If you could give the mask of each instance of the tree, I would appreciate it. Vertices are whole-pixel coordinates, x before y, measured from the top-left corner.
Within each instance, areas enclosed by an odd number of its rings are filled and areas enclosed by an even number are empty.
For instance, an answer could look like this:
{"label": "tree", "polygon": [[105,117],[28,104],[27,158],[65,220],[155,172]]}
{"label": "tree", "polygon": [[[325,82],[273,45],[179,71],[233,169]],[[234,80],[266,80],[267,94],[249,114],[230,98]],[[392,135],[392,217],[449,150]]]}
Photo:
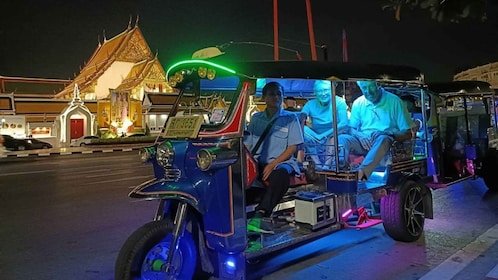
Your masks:
{"label": "tree", "polygon": [[382,6],[382,10],[391,10],[395,12],[395,17],[398,22],[401,18],[401,10],[405,8],[413,9],[416,8],[426,9],[431,13],[432,18],[440,22],[446,21],[453,22],[459,22],[466,19],[483,21],[486,20],[486,9],[488,4],[486,0],[384,0]]}

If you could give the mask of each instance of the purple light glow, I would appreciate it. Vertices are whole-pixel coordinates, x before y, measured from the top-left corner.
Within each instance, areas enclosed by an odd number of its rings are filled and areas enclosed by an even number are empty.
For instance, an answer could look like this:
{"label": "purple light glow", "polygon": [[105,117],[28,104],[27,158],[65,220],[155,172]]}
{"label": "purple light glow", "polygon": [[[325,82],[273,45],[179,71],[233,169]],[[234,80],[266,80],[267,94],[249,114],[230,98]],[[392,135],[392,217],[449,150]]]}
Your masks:
{"label": "purple light glow", "polygon": [[352,209],[349,209],[342,214],[342,218],[346,218],[352,213]]}

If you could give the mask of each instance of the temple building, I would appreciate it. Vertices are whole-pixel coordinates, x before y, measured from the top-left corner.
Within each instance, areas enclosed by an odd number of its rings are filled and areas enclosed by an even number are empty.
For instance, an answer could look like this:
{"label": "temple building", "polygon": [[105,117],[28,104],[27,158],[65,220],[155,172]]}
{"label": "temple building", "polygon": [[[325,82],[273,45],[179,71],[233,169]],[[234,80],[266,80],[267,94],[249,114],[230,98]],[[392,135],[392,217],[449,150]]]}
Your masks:
{"label": "temple building", "polygon": [[[88,134],[109,133],[120,135],[136,132],[155,131],[158,127],[163,125],[169,107],[164,104],[156,104],[150,101],[164,102],[163,98],[147,98],[148,94],[155,96],[174,94],[173,89],[167,84],[165,72],[156,55],[152,53],[139,27],[138,20],[133,27],[130,22],[126,30],[110,39],[104,38],[103,42],[99,42],[95,51],[73,80],[14,78],[0,77],[0,115],[18,115],[22,114],[26,116],[26,126],[33,127],[39,124],[50,128],[48,135],[56,137],[63,146],[69,144],[71,140]],[[25,88],[29,81],[36,90],[27,91],[20,88],[21,83]],[[67,111],[71,104],[76,104],[79,109],[75,111]],[[147,104],[146,109],[142,109],[144,100]],[[48,90],[39,90],[45,87],[50,88],[52,92]],[[18,86],[10,85],[17,81]]]}
{"label": "temple building", "polygon": [[[53,100],[54,95],[70,84],[71,80],[36,78],[28,78],[0,76],[0,119],[2,123],[0,130],[0,134],[8,134],[16,137],[21,138],[31,135],[35,137],[45,138],[55,146],[58,146],[58,142],[55,138],[56,128],[55,130],[54,122],[68,104],[68,100]],[[96,102],[87,104],[88,107],[96,109]]]}
{"label": "temple building", "polygon": [[476,67],[468,69],[454,75],[453,80],[457,81],[460,80],[473,80],[484,81],[489,83],[493,89],[498,89],[498,62],[490,63]]}

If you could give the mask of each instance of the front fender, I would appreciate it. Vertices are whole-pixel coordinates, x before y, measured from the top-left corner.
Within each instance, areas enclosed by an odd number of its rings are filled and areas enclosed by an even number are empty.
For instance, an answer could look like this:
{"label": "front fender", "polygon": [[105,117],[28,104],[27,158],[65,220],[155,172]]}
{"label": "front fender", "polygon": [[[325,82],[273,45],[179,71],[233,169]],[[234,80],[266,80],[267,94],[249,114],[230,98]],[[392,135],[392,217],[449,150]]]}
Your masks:
{"label": "front fender", "polygon": [[155,178],[148,181],[144,182],[137,186],[129,193],[129,197],[133,198],[150,199],[170,199],[184,201],[191,205],[203,215],[205,212],[201,202],[200,202],[198,193],[191,181],[184,179],[173,181],[165,179],[157,179]]}

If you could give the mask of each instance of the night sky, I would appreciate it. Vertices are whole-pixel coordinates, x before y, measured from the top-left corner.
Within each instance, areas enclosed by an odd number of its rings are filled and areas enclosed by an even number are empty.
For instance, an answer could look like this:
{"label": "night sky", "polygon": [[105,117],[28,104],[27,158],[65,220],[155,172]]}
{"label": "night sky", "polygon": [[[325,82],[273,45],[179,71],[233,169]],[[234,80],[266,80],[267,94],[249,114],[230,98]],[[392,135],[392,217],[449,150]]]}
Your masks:
{"label": "night sky", "polygon": [[[157,53],[164,68],[180,59],[189,58],[194,51],[205,47],[219,45],[232,41],[240,42],[247,41],[273,44],[273,19],[272,0],[212,0],[208,1],[192,0],[173,1],[169,0],[3,0],[0,19],[0,76],[55,78],[70,79],[90,57],[104,36],[109,39],[126,30],[131,15],[134,24],[138,14],[140,27],[153,53]],[[401,21],[396,21],[392,11],[382,11],[379,0],[311,0],[316,44],[327,44],[329,60],[342,61],[342,28],[347,32],[349,61],[360,63],[379,63],[412,65],[422,70],[427,81],[449,81],[456,72],[498,60],[498,3],[490,4],[487,22],[439,23],[431,19],[428,11],[404,9],[401,14]],[[300,51],[304,59],[311,59],[305,0],[279,0],[280,46]],[[227,54],[237,59],[273,59],[273,49],[269,47],[240,45],[227,48]],[[280,59],[296,59],[291,52],[280,51]],[[317,49],[318,58],[323,59],[322,52]]]}

